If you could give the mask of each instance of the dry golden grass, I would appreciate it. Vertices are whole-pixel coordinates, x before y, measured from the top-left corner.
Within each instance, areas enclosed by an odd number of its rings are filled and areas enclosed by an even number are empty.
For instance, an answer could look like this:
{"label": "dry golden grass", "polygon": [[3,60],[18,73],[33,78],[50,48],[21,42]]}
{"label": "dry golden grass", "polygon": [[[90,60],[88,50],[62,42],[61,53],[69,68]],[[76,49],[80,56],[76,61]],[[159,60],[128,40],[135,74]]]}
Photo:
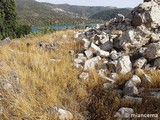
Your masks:
{"label": "dry golden grass", "polygon": [[[20,40],[18,39],[13,41],[8,45],[0,46],[0,61],[4,61],[7,65],[6,67],[0,67],[0,76],[7,74],[12,70],[16,71],[20,79],[23,91],[21,94],[12,95],[12,92],[2,91],[0,89],[2,96],[8,95],[10,99],[0,100],[0,105],[5,106],[5,110],[2,115],[0,119],[7,120],[21,120],[19,119],[28,120],[57,120],[53,115],[46,114],[48,109],[54,106],[65,108],[70,111],[74,114],[74,120],[87,120],[82,113],[86,110],[92,112],[88,118],[88,119],[93,120],[106,120],[106,115],[108,119],[112,119],[114,113],[118,110],[121,105],[120,98],[119,94],[111,91],[106,91],[99,87],[105,82],[102,79],[98,77],[97,72],[95,71],[90,72],[90,78],[88,82],[79,80],[78,75],[82,72],[74,68],[72,60],[74,56],[73,57],[69,54],[69,50],[77,51],[81,49],[82,45],[78,41],[74,41],[72,29],[66,31],[58,31],[51,34],[33,38],[27,38]],[[44,41],[50,43],[54,41],[58,41],[63,43],[56,49],[54,50],[48,50],[41,48],[37,47],[37,42]],[[131,74],[125,75],[119,75],[117,78],[117,85],[121,85],[130,78]],[[155,80],[159,82],[159,73],[151,73],[151,74]],[[56,58],[62,60],[59,62],[54,62],[49,59]],[[12,100],[17,100],[12,106]],[[68,38],[63,38],[64,33]]]}
{"label": "dry golden grass", "polygon": [[160,88],[160,70],[154,70],[150,71],[145,72],[151,77],[152,81],[152,83],[150,85],[151,88]]}
{"label": "dry golden grass", "polygon": [[116,77],[116,84],[120,90],[121,89],[122,89],[125,83],[131,78],[132,74],[130,71],[129,73],[125,74],[118,74]]}
{"label": "dry golden grass", "polygon": [[[29,38],[22,41],[20,40],[16,40],[12,41],[9,45],[0,46],[0,61],[3,61],[7,63],[9,67],[16,71],[21,81],[23,92],[21,95],[16,96],[17,101],[13,108],[16,115],[12,115],[6,111],[3,116],[3,119],[9,119],[7,120],[24,118],[33,119],[43,119],[41,120],[54,119],[46,114],[47,109],[53,106],[57,106],[66,108],[72,112],[79,111],[79,101],[83,99],[87,96],[87,85],[82,81],[78,80],[77,76],[79,75],[80,71],[76,70],[73,66],[72,58],[69,53],[69,50],[74,49],[72,50],[80,49],[81,45],[77,42],[74,42],[73,37],[73,31],[68,30],[66,31],[59,31],[52,34],[34,38],[29,39]],[[66,44],[63,44],[57,48],[57,50],[50,51],[37,47],[37,42],[44,41],[50,43],[54,41],[67,42]],[[0,70],[1,75],[8,71],[6,67]],[[59,62],[54,62],[49,59],[56,58],[62,60]],[[81,119],[81,114],[75,114],[75,119]],[[68,35],[66,39],[61,39],[64,34]],[[26,43],[30,43],[30,46],[27,47]],[[8,110],[10,112],[13,110]]]}

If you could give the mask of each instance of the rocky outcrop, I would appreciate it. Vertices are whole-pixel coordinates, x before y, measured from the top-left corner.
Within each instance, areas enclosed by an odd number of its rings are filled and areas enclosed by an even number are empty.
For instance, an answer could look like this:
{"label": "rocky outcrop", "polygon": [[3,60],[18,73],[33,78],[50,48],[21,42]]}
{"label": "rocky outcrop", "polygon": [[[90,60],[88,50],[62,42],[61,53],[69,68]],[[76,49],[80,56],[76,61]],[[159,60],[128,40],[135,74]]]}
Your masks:
{"label": "rocky outcrop", "polygon": [[[120,90],[122,93],[123,98],[136,104],[142,104],[142,97],[139,95],[144,91],[143,87],[144,83],[148,84],[152,83],[152,78],[145,73],[143,69],[152,70],[160,70],[160,11],[160,7],[157,1],[146,1],[134,8],[131,14],[132,15],[131,19],[127,18],[120,14],[118,14],[116,18],[112,19],[104,24],[99,26],[95,28],[88,28],[74,36],[82,36],[77,40],[80,40],[84,46],[80,54],[82,54],[83,58],[76,57],[74,61],[79,61],[78,65],[79,64],[83,70],[81,78],[89,80],[87,73],[84,74],[84,72],[89,71],[95,69],[100,77],[107,81],[103,85],[104,89],[114,89],[116,81],[116,77],[119,74],[125,74],[130,73],[131,77],[125,82],[123,86],[121,86]],[[133,114],[134,110],[131,108],[120,108],[114,116],[121,118],[130,117],[130,114]],[[159,93],[157,92],[150,93],[150,97],[159,98]],[[141,76],[136,72],[141,69]],[[106,71],[110,73],[106,74]]]}
{"label": "rocky outcrop", "polygon": [[[104,66],[108,67],[111,71],[119,73],[125,74],[129,72],[134,72],[134,68],[139,68],[143,69],[147,66],[156,67],[154,68],[159,69],[159,62],[158,62],[160,55],[160,41],[159,37],[160,33],[159,30],[160,22],[159,24],[160,18],[159,20],[160,13],[159,6],[156,2],[152,1],[148,2],[145,2],[136,7],[132,12],[132,19],[125,18],[123,15],[119,14],[116,18],[112,19],[108,22],[103,25],[99,25],[99,27],[95,28],[88,28],[82,32],[81,31],[81,36],[83,36],[82,40],[84,45],[84,49],[86,49],[80,54],[83,54],[86,59],[86,61],[78,59],[83,62],[79,63],[79,64],[84,65],[84,70],[87,70],[95,68],[95,65],[100,63],[104,63],[103,67]],[[112,66],[113,70],[110,69]],[[76,34],[80,35],[80,33]],[[151,60],[153,64],[151,64]]]}
{"label": "rocky outcrop", "polygon": [[11,41],[12,40],[8,37],[2,40],[0,40],[0,45],[4,45],[10,43]]}

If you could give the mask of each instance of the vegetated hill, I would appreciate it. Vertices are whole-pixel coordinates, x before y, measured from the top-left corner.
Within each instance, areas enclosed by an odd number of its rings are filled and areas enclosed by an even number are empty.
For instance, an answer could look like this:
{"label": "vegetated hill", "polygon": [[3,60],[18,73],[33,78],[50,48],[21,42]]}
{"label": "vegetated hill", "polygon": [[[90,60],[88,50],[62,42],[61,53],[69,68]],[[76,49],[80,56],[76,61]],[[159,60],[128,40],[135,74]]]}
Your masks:
{"label": "vegetated hill", "polygon": [[130,14],[132,9],[128,8],[119,8],[121,9],[116,9],[106,10],[93,15],[93,16],[90,17],[90,19],[96,19],[105,20],[109,20],[116,17],[117,14],[124,14],[122,15],[130,17]]}
{"label": "vegetated hill", "polygon": [[57,11],[51,7],[44,3],[37,2],[34,0],[16,0],[17,12],[18,15],[17,20],[20,23],[32,25],[50,25],[59,24],[80,23],[87,22],[89,21],[85,19],[75,18],[71,17],[71,14],[70,16],[62,11],[59,10]]}
{"label": "vegetated hill", "polygon": [[116,9],[116,7],[106,6],[105,7],[101,6],[80,6],[65,4],[52,4],[53,7],[54,5],[54,7],[62,9],[69,12],[69,13],[73,13],[71,14],[76,15],[76,17],[88,18],[93,15],[100,12],[105,10]]}
{"label": "vegetated hill", "polygon": [[78,6],[66,4],[53,4],[42,2],[38,2],[34,0],[16,0],[16,2],[18,18],[17,17],[18,22],[33,25],[49,25],[58,24],[77,23],[85,23],[90,21],[86,18],[88,18],[93,15],[99,12],[106,10],[113,9],[117,9],[114,7],[108,7],[110,6],[104,7],[100,7],[82,6]]}

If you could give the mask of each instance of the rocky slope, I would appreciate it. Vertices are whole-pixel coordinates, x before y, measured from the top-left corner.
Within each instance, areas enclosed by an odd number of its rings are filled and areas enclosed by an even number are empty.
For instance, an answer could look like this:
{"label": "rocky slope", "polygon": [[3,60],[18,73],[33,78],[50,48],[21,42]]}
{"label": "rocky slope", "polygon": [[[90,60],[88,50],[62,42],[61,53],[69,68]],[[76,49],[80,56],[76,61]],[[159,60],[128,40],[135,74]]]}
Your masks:
{"label": "rocky slope", "polygon": [[[84,70],[79,76],[79,78],[86,81],[89,80],[89,71],[95,68],[101,78],[109,82],[107,82],[103,85],[105,89],[110,89],[117,90],[120,92],[124,99],[132,100],[137,103],[142,104],[143,99],[142,98],[144,91],[148,88],[144,88],[146,84],[151,84],[155,81],[159,81],[159,78],[156,80],[147,75],[145,71],[151,71],[155,70],[160,71],[160,33],[159,29],[160,25],[160,12],[159,5],[153,1],[145,2],[136,7],[132,12],[132,19],[127,18],[121,14],[118,14],[116,18],[112,19],[108,22],[103,25],[98,25],[97,28],[88,28],[82,32],[76,34],[75,37],[81,39],[84,45],[84,49],[82,51],[74,61],[75,63],[75,67]],[[114,88],[117,82],[117,76],[120,74],[126,74],[130,72],[130,77],[124,84],[121,89]],[[120,118],[126,117],[130,117],[130,115],[134,113],[134,108],[133,110],[132,106],[129,108],[120,108],[118,112],[114,116]],[[150,98],[155,98],[159,99],[160,92],[159,89],[160,85],[158,82],[158,92],[155,88],[155,91],[148,91],[147,95],[149,99]],[[156,110],[160,110],[159,108]]]}
{"label": "rocky slope", "polygon": [[[30,35],[30,36],[16,40],[5,39],[0,42],[0,119],[4,120],[11,119],[19,120],[20,119],[64,120],[96,120],[133,119],[129,117],[136,117],[140,114],[143,114],[140,119],[143,120],[146,118],[146,114],[150,114],[149,117],[155,119],[159,119],[157,115],[160,115],[160,80],[159,59],[160,55],[159,38],[160,33],[159,30],[159,5],[155,2],[151,1],[139,5],[133,10],[131,19],[129,19],[120,14],[115,18],[104,24],[99,25],[95,28],[87,28],[82,31],[77,31],[73,32],[72,30],[59,31],[43,36],[35,37]],[[136,114],[133,116],[130,114]]]}

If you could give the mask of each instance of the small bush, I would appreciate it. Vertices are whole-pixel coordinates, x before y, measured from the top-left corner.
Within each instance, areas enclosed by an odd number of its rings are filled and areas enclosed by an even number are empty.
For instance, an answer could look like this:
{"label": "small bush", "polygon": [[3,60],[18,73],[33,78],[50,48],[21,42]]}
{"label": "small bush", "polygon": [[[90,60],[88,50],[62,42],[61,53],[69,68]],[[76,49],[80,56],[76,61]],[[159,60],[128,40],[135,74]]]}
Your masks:
{"label": "small bush", "polygon": [[19,24],[16,29],[16,37],[19,38],[22,36],[28,35],[31,31],[31,26],[27,25],[23,25]]}
{"label": "small bush", "polygon": [[56,30],[49,27],[42,27],[44,28],[40,28],[39,27],[38,32],[42,34],[42,35],[54,32]]}

